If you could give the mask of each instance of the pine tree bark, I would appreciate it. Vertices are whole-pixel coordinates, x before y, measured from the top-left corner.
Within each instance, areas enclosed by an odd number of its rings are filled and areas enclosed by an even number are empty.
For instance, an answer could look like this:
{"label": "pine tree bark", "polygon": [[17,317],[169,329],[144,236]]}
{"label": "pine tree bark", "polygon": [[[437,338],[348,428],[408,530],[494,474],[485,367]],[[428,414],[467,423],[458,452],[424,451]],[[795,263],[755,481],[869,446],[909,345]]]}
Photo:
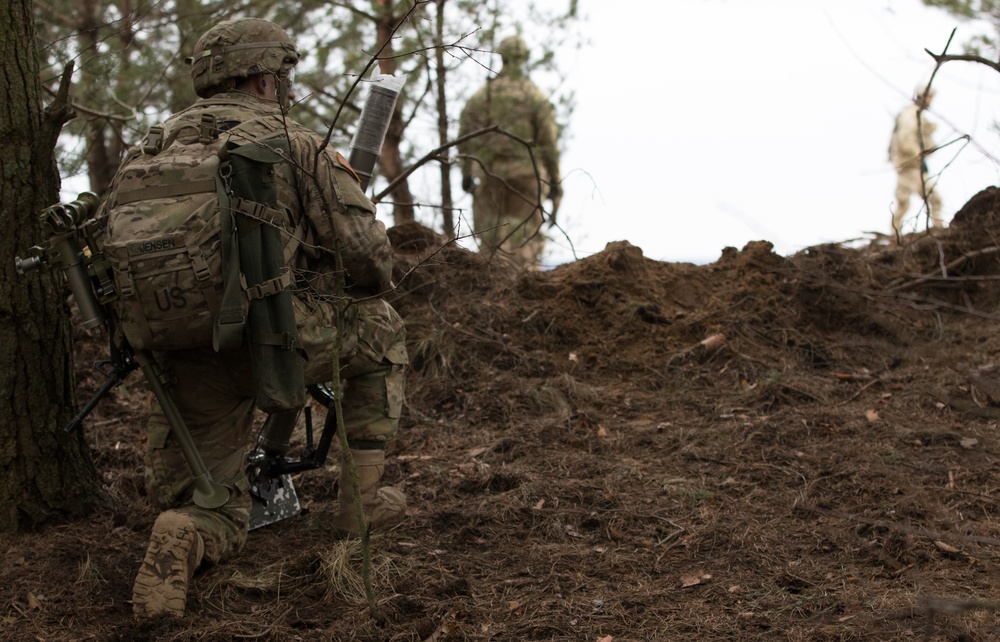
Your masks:
{"label": "pine tree bark", "polygon": [[[405,125],[402,113],[402,99],[396,103],[379,159],[379,165],[387,181],[392,181],[403,173],[404,169],[400,148],[405,129]],[[392,39],[393,31],[401,19],[393,10],[393,0],[373,0],[373,4],[378,21],[377,26],[378,46],[387,43],[380,56],[380,69],[383,74],[394,74],[397,68]],[[393,220],[395,224],[414,221],[415,217],[414,200],[407,181],[403,179],[391,192],[393,203]]]}
{"label": "pine tree bark", "polygon": [[14,257],[43,241],[38,212],[57,201],[59,178],[54,159],[56,137],[71,113],[64,96],[44,111],[41,106],[41,90],[31,0],[13,0],[0,6],[0,82],[7,93],[0,105],[0,310],[0,466],[0,533],[34,528],[51,521],[82,516],[101,499],[99,479],[81,432],[67,435],[63,429],[74,413],[75,402],[70,331],[61,277],[41,269],[23,276],[16,273]]}
{"label": "pine tree bark", "polygon": [[437,91],[438,137],[439,144],[442,148],[440,165],[441,189],[442,232],[450,238],[455,239],[451,178],[451,152],[446,146],[450,139],[446,82],[447,69],[444,56],[445,0],[437,0],[436,13],[434,63],[436,72],[435,85]]}

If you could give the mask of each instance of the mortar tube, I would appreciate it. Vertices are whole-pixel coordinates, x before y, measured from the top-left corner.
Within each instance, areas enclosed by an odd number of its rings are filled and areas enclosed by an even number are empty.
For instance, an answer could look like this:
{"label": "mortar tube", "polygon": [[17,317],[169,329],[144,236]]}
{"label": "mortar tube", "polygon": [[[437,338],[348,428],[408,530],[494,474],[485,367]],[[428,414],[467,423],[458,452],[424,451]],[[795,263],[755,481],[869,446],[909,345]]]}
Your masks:
{"label": "mortar tube", "polygon": [[258,442],[258,446],[271,456],[283,456],[289,451],[291,436],[297,424],[297,420],[300,412],[299,410],[289,411],[269,414],[264,422]]}
{"label": "mortar tube", "polygon": [[375,164],[380,154],[358,148],[352,148],[350,151],[349,163],[359,177],[362,191],[366,190],[370,183],[373,173]]}
{"label": "mortar tube", "polygon": [[360,178],[362,190],[367,189],[383,144],[396,103],[406,78],[405,76],[378,75],[371,85],[354,134],[351,141],[348,161]]}
{"label": "mortar tube", "polygon": [[59,257],[59,263],[63,266],[68,284],[76,302],[85,327],[89,329],[97,328],[104,325],[104,317],[101,306],[96,297],[80,246],[76,239],[70,234],[64,234],[54,239],[53,244]]}

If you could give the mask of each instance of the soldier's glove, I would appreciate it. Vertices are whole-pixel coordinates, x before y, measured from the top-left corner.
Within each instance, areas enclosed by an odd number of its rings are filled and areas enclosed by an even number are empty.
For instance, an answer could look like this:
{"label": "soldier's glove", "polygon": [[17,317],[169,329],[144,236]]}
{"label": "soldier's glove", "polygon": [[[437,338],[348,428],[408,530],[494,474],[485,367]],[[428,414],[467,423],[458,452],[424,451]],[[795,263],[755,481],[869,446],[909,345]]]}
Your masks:
{"label": "soldier's glove", "polygon": [[549,193],[549,197],[552,205],[548,223],[550,228],[556,224],[556,217],[561,203],[562,193],[562,189],[560,183],[553,183],[550,188]]}
{"label": "soldier's glove", "polygon": [[462,176],[462,181],[461,185],[464,192],[470,193],[474,190],[474,182],[472,176],[468,175]]}

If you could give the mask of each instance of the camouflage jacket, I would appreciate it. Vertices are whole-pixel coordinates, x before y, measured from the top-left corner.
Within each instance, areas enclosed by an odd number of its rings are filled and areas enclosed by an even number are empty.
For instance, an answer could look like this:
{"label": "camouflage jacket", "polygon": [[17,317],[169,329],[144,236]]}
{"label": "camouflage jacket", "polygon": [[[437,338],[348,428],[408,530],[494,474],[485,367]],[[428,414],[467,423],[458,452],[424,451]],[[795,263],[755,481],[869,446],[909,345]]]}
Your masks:
{"label": "camouflage jacket", "polygon": [[[494,125],[536,146],[530,154],[524,144],[501,133],[494,132],[467,141],[459,147],[460,153],[478,160],[484,165],[487,172],[506,178],[533,176],[536,171],[530,156],[533,152],[542,180],[558,183],[561,179],[559,167],[558,132],[554,108],[542,92],[529,78],[522,76],[501,76],[491,80],[471,97],[462,112],[460,122],[460,137]],[[463,163],[463,176],[484,175],[477,161],[467,159]]]}
{"label": "camouflage jacket", "polygon": [[889,148],[889,160],[900,169],[908,169],[919,165],[922,150],[930,152],[934,147],[933,135],[936,129],[936,125],[928,116],[927,111],[921,112],[918,129],[918,105],[910,104],[900,112],[897,116]]}
{"label": "camouflage jacket", "polygon": [[392,264],[391,247],[383,224],[376,219],[374,205],[361,190],[357,176],[343,157],[328,146],[319,152],[323,139],[311,130],[282,115],[277,103],[262,101],[242,93],[229,92],[198,100],[190,107],[173,115],[163,123],[163,138],[167,140],[184,125],[194,126],[180,134],[194,136],[203,114],[209,112],[215,115],[223,136],[239,144],[285,135],[290,139],[291,163],[282,166],[278,173],[278,204],[289,216],[289,229],[304,227],[304,238],[290,261],[297,275],[297,290],[306,289],[321,296],[336,292],[337,253],[339,252],[348,288],[361,288],[368,294],[386,289],[390,281]]}

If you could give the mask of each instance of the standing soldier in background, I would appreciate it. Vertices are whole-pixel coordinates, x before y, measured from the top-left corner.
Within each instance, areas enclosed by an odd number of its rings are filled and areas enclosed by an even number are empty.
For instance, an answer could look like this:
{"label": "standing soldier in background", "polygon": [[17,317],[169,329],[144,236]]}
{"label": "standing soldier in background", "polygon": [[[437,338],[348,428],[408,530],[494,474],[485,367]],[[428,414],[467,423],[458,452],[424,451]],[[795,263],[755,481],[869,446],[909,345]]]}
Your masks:
{"label": "standing soldier in background", "polygon": [[473,195],[473,226],[483,252],[502,252],[524,267],[537,269],[545,241],[541,231],[543,220],[541,201],[546,197],[552,200],[550,223],[554,221],[562,194],[559,164],[558,133],[554,107],[540,90],[527,76],[528,49],[523,39],[516,35],[505,38],[498,47],[503,63],[500,75],[488,81],[466,104],[460,118],[460,137],[495,125],[501,130],[473,138],[460,145],[459,150],[462,156],[462,188]]}
{"label": "standing soldier in background", "polygon": [[901,233],[903,219],[908,210],[911,195],[915,194],[926,201],[933,226],[940,229],[943,225],[941,214],[941,200],[932,181],[928,177],[925,156],[934,151],[933,135],[937,125],[926,116],[935,93],[933,88],[920,83],[916,89],[913,101],[897,115],[889,149],[889,159],[895,167],[898,177],[895,195],[896,205],[892,220],[893,232],[897,235]]}
{"label": "standing soldier in background", "polygon": [[[132,346],[153,354],[164,374],[164,389],[186,423],[190,438],[213,478],[229,492],[223,504],[199,503],[188,459],[160,398],[154,401],[148,423],[145,480],[149,501],[161,511],[152,528],[150,543],[133,585],[132,604],[135,615],[183,614],[192,577],[199,566],[221,562],[237,554],[246,543],[251,500],[245,469],[255,406],[267,412],[265,378],[255,359],[257,346],[275,346],[305,357],[298,380],[310,385],[342,377],[343,425],[358,477],[363,514],[372,530],[397,525],[405,516],[405,496],[395,488],[381,486],[385,446],[397,430],[402,403],[404,367],[407,362],[403,321],[382,295],[391,288],[392,252],[385,229],[348,162],[324,144],[323,138],[287,117],[291,94],[291,74],[300,54],[284,30],[268,20],[244,19],[220,22],[199,38],[191,60],[194,89],[201,99],[156,127],[130,152],[115,177],[102,215],[106,220],[105,249],[113,259],[121,327]],[[280,263],[282,275],[248,289],[243,278],[249,267],[241,262],[237,279],[222,279],[218,249],[225,225],[238,211],[257,223],[281,229],[282,246],[262,258]],[[224,283],[243,281],[242,297],[252,302],[289,293],[290,326],[269,334],[245,330],[242,341],[223,349],[205,318],[223,321]],[[350,475],[342,458],[338,493],[339,505],[330,522],[329,538],[361,534]],[[260,160],[261,181],[241,180],[268,194],[266,201],[246,196],[236,171],[215,170],[222,159],[234,167],[239,154]],[[332,354],[337,350],[341,371],[334,373]],[[238,252],[242,261],[248,230]],[[201,204],[189,214],[188,203]],[[204,231],[191,235],[195,223]]]}

